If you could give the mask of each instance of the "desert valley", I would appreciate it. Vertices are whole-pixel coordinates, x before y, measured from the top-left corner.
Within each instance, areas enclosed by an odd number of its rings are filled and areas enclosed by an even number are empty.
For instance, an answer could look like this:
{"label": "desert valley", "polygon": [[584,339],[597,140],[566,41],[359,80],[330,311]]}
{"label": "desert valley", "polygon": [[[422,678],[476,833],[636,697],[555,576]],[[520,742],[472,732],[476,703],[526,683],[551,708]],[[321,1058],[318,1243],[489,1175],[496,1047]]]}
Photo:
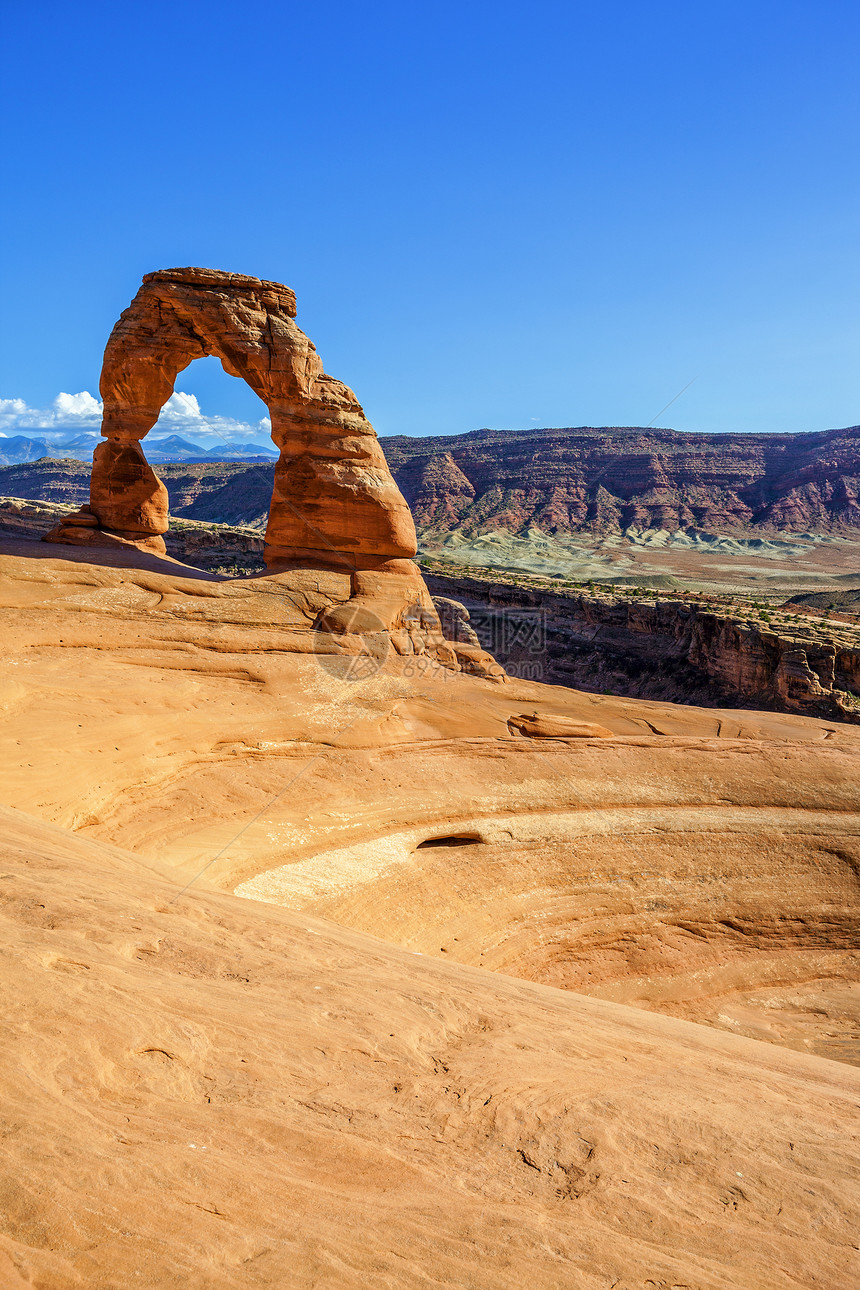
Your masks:
{"label": "desert valley", "polygon": [[[148,1287],[574,1287],[584,1290],[844,1290],[860,1271],[860,960],[857,899],[860,892],[860,431],[712,439],[653,431],[480,432],[453,440],[378,440],[350,389],[325,374],[286,286],[236,274],[179,268],[149,274],[109,339],[102,376],[103,436],[92,463],[45,458],[0,468],[3,822],[0,886],[5,971],[0,1280],[9,1290]],[[148,463],[144,441],[185,366],[212,353],[260,394],[270,409],[278,462]]]}

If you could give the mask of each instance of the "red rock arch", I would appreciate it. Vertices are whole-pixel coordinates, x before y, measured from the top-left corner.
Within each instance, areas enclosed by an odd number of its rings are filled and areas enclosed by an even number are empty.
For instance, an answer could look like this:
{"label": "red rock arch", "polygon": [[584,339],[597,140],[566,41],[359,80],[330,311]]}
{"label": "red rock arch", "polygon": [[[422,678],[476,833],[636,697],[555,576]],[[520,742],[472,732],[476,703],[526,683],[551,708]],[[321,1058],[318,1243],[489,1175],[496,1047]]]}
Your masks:
{"label": "red rock arch", "polygon": [[151,272],[113,329],[105,351],[100,387],[104,405],[102,436],[93,461],[90,508],[100,528],[124,538],[156,545],[168,526],[167,492],[147,462],[140,445],[173,391],[177,375],[196,358],[214,354],[228,373],[244,379],[270,410],[273,440],[280,450],[266,535],[266,562],[277,569],[299,566],[373,569],[416,554],[416,536],[410,512],[391,475],[375,433],[351,390],[325,373],[314,346],[295,323],[295,294],[282,284],[194,267]]}

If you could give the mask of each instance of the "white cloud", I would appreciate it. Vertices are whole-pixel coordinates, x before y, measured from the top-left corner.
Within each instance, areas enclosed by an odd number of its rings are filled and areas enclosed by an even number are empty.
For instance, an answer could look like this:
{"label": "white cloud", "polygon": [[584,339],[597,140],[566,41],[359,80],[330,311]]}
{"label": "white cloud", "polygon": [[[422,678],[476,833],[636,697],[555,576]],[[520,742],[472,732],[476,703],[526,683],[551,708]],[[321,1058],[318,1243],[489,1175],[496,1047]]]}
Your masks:
{"label": "white cloud", "polygon": [[96,428],[101,421],[102,404],[87,391],[82,391],[76,394],[61,392],[55,399],[52,407],[43,409],[30,407],[23,399],[17,398],[0,399],[0,426],[8,433],[15,434],[32,430],[79,430],[90,427]]}
{"label": "white cloud", "polygon": [[23,399],[16,398],[11,399],[0,399],[0,414],[7,414],[14,415],[23,413],[27,411],[27,406]]}
{"label": "white cloud", "polygon": [[63,421],[70,418],[92,420],[101,418],[103,405],[87,391],[82,391],[77,394],[60,393],[54,401],[54,407],[58,420]]}
{"label": "white cloud", "polygon": [[197,398],[192,394],[176,391],[171,396],[162,409],[159,418],[159,423],[163,420],[202,420],[202,415]]}
{"label": "white cloud", "polygon": [[157,423],[150,433],[155,435],[174,434],[207,448],[212,448],[229,443],[255,442],[265,445],[270,441],[271,423],[267,415],[258,422],[250,423],[216,415],[206,415],[200,408],[196,396],[177,390],[163,407]]}
{"label": "white cloud", "polygon": [[5,431],[11,429],[13,433],[17,433],[17,426],[26,424],[25,419],[27,414],[31,412],[24,400],[17,398],[0,399],[0,424],[3,428],[3,437],[8,437]]}
{"label": "white cloud", "polygon": [[[74,394],[60,392],[50,408],[33,408],[20,398],[0,398],[0,436],[5,437],[37,431],[50,441],[59,441],[83,430],[97,430],[101,422],[102,404],[87,390]],[[265,415],[255,424],[215,415],[205,415],[195,395],[176,390],[162,409],[158,421],[150,434],[156,437],[177,434],[204,447],[211,448],[228,443],[256,442],[265,445],[270,442],[271,424],[269,417]]]}

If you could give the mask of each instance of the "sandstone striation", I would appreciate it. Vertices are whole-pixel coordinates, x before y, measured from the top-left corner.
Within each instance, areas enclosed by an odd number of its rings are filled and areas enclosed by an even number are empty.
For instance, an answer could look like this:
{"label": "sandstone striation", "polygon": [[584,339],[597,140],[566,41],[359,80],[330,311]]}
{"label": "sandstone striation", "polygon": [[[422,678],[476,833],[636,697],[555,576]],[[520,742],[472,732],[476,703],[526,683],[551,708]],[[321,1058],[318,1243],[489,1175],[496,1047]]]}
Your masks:
{"label": "sandstone striation", "polygon": [[384,439],[385,452],[395,477],[412,508],[419,530],[446,531],[459,529],[468,534],[498,530],[522,533],[533,527],[548,533],[698,530],[717,533],[852,532],[860,526],[860,426],[847,429],[795,434],[702,434],[638,427],[571,428],[512,431],[479,430],[463,435],[419,439],[400,436]]}
{"label": "sandstone striation", "polygon": [[388,630],[359,636],[338,629],[359,574],[301,568],[231,581],[127,545],[102,548],[7,540],[0,551],[0,742],[3,839],[0,906],[10,1006],[3,1013],[1,1282],[50,1290],[127,1285],[350,1287],[442,1283],[485,1290],[648,1283],[722,1290],[843,1290],[856,1260],[856,1170],[851,1148],[858,1096],[857,875],[860,870],[860,728],[793,715],[712,710],[608,697],[514,679],[500,685],[393,646],[396,633],[416,631],[365,570],[358,587]]}
{"label": "sandstone striation", "polygon": [[848,1066],[628,1007],[407,951],[319,918],[200,887],[182,895],[174,877],[142,856],[2,808],[2,927],[8,1007],[3,1011],[1,1283],[10,1290],[94,1290],[137,1285],[192,1290],[352,1290],[356,1287],[468,1286],[473,1290],[694,1286],[703,1290],[843,1290],[852,1282],[858,1214],[852,1135],[857,1132],[857,1073]]}
{"label": "sandstone striation", "polygon": [[[511,671],[592,690],[725,706],[736,703],[860,723],[860,631],[855,624],[821,620],[789,612],[793,606],[770,610],[662,595],[623,594],[607,589],[563,593],[472,576],[434,573],[425,577],[434,597],[456,595],[470,607],[480,640]],[[506,618],[513,611],[539,626],[539,652],[504,645]]]}

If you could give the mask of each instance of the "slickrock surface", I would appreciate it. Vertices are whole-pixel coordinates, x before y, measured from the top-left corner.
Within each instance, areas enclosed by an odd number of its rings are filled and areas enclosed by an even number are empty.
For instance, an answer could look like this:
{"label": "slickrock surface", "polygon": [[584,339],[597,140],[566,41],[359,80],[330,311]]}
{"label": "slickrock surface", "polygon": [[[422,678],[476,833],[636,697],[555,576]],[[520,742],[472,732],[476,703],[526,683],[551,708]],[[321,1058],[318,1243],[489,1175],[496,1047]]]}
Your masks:
{"label": "slickrock surface", "polygon": [[4,1283],[39,1287],[196,1286],[540,1286],[845,1288],[858,1265],[857,911],[860,864],[860,728],[785,714],[716,711],[600,696],[513,679],[502,685],[369,637],[324,630],[326,617],[354,595],[348,575],[309,570],[231,581],[129,548],[105,550],[0,541],[0,748],[5,838],[0,870],[7,992],[2,1072]]}
{"label": "slickrock surface", "polygon": [[248,1287],[472,1287],[495,1290],[663,1286],[764,1290],[844,1289],[853,1279],[857,1257],[857,1073],[849,1067],[622,1006],[416,955],[314,918],[198,887],[177,898],[178,886],[137,857],[13,811],[3,811],[0,893],[7,1003],[3,1017],[0,1276],[8,1290],[109,1290],[128,1286],[244,1289]]}

